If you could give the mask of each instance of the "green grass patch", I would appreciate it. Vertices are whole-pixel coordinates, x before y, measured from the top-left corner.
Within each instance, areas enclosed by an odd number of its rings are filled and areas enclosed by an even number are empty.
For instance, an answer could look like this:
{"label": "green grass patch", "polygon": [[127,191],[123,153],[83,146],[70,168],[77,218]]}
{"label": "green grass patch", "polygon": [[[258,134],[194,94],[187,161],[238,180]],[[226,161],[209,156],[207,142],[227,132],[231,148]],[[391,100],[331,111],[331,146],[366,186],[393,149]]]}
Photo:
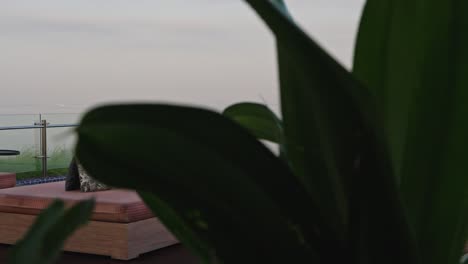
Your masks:
{"label": "green grass patch", "polygon": [[[42,166],[41,159],[36,158],[38,155],[37,150],[34,145],[20,150],[21,154],[17,156],[0,156],[0,171],[5,172],[13,172],[17,174],[17,180],[42,177]],[[47,163],[48,167],[48,176],[66,175],[69,164],[73,156],[73,151],[64,147],[66,146],[61,146],[48,151],[49,158]]]}

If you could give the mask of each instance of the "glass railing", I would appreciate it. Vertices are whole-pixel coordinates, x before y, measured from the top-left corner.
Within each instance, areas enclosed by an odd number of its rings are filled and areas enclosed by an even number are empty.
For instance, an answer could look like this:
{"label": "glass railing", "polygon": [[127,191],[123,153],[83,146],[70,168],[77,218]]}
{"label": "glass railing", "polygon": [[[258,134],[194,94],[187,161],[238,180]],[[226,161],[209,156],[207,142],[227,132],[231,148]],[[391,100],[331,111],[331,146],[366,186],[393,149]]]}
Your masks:
{"label": "glass railing", "polygon": [[54,127],[47,130],[47,150],[49,158],[48,161],[48,168],[52,170],[57,169],[68,167],[73,155],[73,149],[75,145],[76,141],[76,135],[73,131],[73,127],[67,125],[78,124],[79,120],[79,114],[43,114],[41,118],[49,123],[49,127],[55,125],[61,124],[68,126],[60,127]]}
{"label": "glass railing", "polygon": [[79,114],[39,114],[37,115],[0,115],[0,150],[15,150],[21,153],[18,155],[4,156],[0,154],[0,172],[13,172],[17,174],[17,179],[22,179],[42,177],[61,175],[65,175],[68,167],[73,155],[73,149],[75,142],[75,136],[73,132],[73,128],[78,122]]}

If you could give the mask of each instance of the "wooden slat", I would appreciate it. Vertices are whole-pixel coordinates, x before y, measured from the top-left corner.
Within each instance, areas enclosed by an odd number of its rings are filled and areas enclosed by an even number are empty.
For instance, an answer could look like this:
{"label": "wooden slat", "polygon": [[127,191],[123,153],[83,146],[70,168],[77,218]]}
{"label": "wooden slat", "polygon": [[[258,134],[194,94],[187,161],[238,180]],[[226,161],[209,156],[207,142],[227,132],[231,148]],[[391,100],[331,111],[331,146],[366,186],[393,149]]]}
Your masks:
{"label": "wooden slat", "polygon": [[[138,255],[154,250],[178,243],[174,236],[163,226],[157,218],[152,218],[132,223],[116,223],[91,221],[85,226],[76,231],[65,243],[64,250],[68,251],[93,254],[111,256],[112,258],[126,260],[138,257]],[[0,243],[5,244],[15,244],[24,234],[35,220],[36,216],[10,213],[4,213],[0,212]]]}
{"label": "wooden slat", "polygon": [[178,243],[177,239],[169,232],[157,218],[152,218],[150,219],[144,220],[133,223],[129,225],[128,230],[128,240],[129,244],[128,246],[129,258],[137,257],[137,255],[151,251],[157,248],[161,248],[172,245]]}
{"label": "wooden slat", "polygon": [[16,184],[16,174],[14,173],[4,172],[0,172],[0,189],[9,188],[14,187]]}

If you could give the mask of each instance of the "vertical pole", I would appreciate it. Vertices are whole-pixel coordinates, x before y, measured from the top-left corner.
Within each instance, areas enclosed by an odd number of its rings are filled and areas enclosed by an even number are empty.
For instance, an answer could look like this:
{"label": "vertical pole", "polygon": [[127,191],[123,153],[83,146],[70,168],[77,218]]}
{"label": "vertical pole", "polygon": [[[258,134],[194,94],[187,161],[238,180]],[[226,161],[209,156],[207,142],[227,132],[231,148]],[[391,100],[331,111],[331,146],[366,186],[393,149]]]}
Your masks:
{"label": "vertical pole", "polygon": [[43,177],[47,177],[47,133],[47,121],[45,120],[41,120],[41,126],[42,124],[41,131],[41,146],[42,166],[42,173]]}

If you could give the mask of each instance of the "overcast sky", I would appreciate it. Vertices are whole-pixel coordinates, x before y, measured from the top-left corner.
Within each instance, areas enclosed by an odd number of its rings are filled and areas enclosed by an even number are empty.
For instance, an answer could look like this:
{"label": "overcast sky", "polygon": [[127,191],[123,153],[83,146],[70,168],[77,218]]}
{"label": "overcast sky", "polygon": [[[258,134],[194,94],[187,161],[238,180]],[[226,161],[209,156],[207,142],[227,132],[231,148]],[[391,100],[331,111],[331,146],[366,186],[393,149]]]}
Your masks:
{"label": "overcast sky", "polygon": [[[0,0],[0,113],[79,112],[96,104],[107,102],[145,100],[196,104],[219,109],[237,101],[246,100],[264,102],[277,108],[277,80],[273,39],[268,30],[242,0],[25,0]],[[346,66],[350,67],[354,40],[363,0],[287,0],[294,16],[308,33]]]}

